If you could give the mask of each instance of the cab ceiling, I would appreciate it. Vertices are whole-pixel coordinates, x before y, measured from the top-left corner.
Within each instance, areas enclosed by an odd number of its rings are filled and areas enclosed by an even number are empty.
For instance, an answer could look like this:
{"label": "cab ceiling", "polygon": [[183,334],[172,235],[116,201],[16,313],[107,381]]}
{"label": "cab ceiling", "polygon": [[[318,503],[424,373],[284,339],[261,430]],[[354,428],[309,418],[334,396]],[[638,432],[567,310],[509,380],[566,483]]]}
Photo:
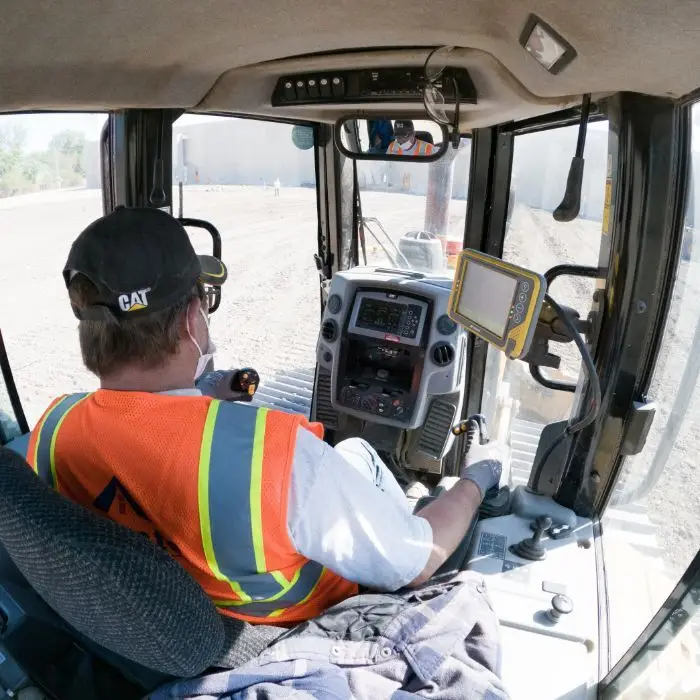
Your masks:
{"label": "cab ceiling", "polygon": [[[422,61],[428,52],[409,48],[448,45],[464,47],[464,64],[475,68],[477,88],[489,104],[476,121],[502,121],[505,115],[551,110],[573,101],[583,93],[603,94],[624,90],[679,97],[694,90],[700,83],[700,3],[696,0],[559,0],[404,0],[397,2],[338,0],[327,4],[316,0],[241,2],[234,0],[41,0],[3,0],[0,16],[0,111],[39,109],[98,109],[126,107],[165,107],[275,114],[268,101],[276,76],[329,60],[334,67],[366,65],[375,55],[381,63]],[[534,12],[561,34],[578,51],[578,57],[557,76],[551,75],[521,48],[518,39],[529,15]],[[297,56],[346,50],[404,48],[391,54],[354,54],[287,60]],[[291,115],[280,110],[278,115],[333,119],[333,110]]]}

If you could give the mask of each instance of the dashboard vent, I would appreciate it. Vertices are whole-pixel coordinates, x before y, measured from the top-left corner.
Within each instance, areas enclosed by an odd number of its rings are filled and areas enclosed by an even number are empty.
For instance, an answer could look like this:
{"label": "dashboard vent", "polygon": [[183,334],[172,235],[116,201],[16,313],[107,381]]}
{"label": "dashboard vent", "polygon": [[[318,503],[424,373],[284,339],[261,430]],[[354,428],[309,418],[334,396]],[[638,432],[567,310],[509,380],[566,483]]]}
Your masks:
{"label": "dashboard vent", "polygon": [[453,346],[448,343],[442,342],[434,344],[431,353],[433,363],[441,367],[449,366],[454,359],[455,352]]}
{"label": "dashboard vent", "polygon": [[431,405],[423,427],[418,446],[419,451],[435,459],[441,459],[451,431],[456,411],[456,407],[452,404],[441,400],[434,400]]}
{"label": "dashboard vent", "polygon": [[332,319],[327,319],[322,325],[321,334],[323,338],[326,342],[334,342],[338,335],[338,326],[336,322]]}
{"label": "dashboard vent", "polygon": [[322,423],[325,427],[333,429],[338,427],[338,413],[332,408],[331,401],[331,373],[319,371],[314,400],[314,419]]}

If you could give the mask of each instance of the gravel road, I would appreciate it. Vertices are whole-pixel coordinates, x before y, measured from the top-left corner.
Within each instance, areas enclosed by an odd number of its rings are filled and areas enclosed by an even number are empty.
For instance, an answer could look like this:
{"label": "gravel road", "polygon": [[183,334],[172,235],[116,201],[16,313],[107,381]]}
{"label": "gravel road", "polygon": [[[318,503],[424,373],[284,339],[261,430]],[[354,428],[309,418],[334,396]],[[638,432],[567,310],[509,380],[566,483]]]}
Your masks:
{"label": "gravel road", "polygon": [[[260,187],[185,188],[185,216],[209,219],[219,228],[230,276],[220,309],[212,319],[213,336],[218,346],[218,366],[254,365],[265,379],[284,369],[312,368],[319,321],[318,275],[313,261],[317,234],[315,190],[283,188],[279,197]],[[0,200],[0,235],[3,241],[0,268],[0,325],[28,417],[32,425],[57,393],[95,389],[96,381],[81,365],[75,320],[69,308],[60,272],[71,243],[79,231],[102,213],[99,191],[82,191],[39,194]],[[658,525],[658,539],[673,570],[684,569],[700,545],[700,470],[696,467],[700,450],[700,393],[696,389],[662,477],[647,499],[651,519]],[[504,257],[541,271],[561,262],[597,265],[600,223],[580,220],[558,225],[549,214],[517,204],[506,241]],[[660,407],[645,453],[629,461],[628,487],[632,488],[648,470],[676,395],[698,321],[697,305],[700,289],[700,260],[682,264],[678,289],[683,301],[675,304],[652,396]],[[363,214],[381,219],[393,241],[407,229],[423,227],[424,198],[404,195],[363,192]],[[561,280],[551,289],[559,301],[586,312],[593,286],[585,280]],[[515,386],[525,400],[535,386],[519,363],[511,363]],[[580,364],[574,346],[561,348],[564,372],[575,379]],[[450,212],[450,231],[463,231],[465,202],[454,200]],[[386,264],[386,257],[374,242],[368,241],[369,263]],[[206,233],[194,233],[195,247],[203,253],[211,248]]]}

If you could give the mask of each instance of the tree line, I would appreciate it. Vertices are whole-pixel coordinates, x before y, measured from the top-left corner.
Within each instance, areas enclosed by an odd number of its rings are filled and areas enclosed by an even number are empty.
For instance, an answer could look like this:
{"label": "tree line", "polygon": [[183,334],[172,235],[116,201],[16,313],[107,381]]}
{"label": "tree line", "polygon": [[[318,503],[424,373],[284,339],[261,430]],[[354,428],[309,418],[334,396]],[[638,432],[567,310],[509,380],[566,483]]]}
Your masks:
{"label": "tree line", "polygon": [[0,197],[7,197],[30,192],[80,186],[85,183],[85,171],[83,161],[86,139],[80,131],[66,130],[54,135],[44,151],[27,151],[26,146],[26,130],[20,125],[0,129]]}

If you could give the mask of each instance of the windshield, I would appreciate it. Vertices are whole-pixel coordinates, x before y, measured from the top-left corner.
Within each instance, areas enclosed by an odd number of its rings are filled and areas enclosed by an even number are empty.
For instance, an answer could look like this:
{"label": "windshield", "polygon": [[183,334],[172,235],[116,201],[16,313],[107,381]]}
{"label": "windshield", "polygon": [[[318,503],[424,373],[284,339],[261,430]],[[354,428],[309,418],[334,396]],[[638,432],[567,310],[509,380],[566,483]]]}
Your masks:
{"label": "windshield", "polygon": [[441,159],[432,163],[391,162],[381,161],[356,161],[362,219],[359,250],[361,264],[411,270],[453,276],[457,256],[462,249],[464,236],[471,146],[470,138],[462,138],[459,149],[449,148]]}

